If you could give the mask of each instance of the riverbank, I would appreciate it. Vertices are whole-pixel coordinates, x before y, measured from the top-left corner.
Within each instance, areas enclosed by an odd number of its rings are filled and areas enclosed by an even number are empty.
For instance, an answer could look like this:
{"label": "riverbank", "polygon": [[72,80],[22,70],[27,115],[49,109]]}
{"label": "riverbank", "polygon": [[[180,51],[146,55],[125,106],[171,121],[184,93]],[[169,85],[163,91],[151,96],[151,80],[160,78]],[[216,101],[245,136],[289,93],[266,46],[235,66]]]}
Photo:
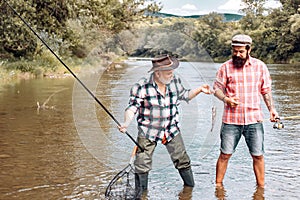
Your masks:
{"label": "riverbank", "polygon": [[[62,64],[58,63],[56,67],[35,67],[34,70],[24,72],[16,67],[11,67],[12,69],[4,65],[0,65],[0,89],[4,87],[9,85],[13,85],[23,80],[38,78],[52,79],[59,78],[57,79],[73,76]],[[67,65],[69,68],[75,75],[80,73],[85,74],[97,73],[104,70],[110,71],[111,70],[124,67],[124,58],[120,59],[120,58],[113,61],[103,61],[95,63],[89,63],[82,61],[80,62],[78,61],[72,65]]]}
{"label": "riverbank", "polygon": [[[71,76],[71,74],[63,70],[59,70],[51,71],[43,73],[39,73],[39,74],[31,72],[23,72],[19,70],[14,70],[2,69],[1,67],[0,72],[0,88],[2,88],[9,85],[13,85],[23,80],[26,80],[36,78],[63,78]],[[74,73],[76,73],[80,70],[78,68],[74,68]]]}
{"label": "riverbank", "polygon": [[[56,60],[49,63],[49,59],[48,62],[49,66],[43,65],[46,64],[39,61],[31,61],[21,60],[23,61],[11,62],[0,62],[0,89],[7,85],[12,85],[17,83],[21,81],[36,78],[43,78],[47,79],[60,78],[64,78],[72,76],[72,75],[61,63]],[[139,58],[133,58],[111,56],[107,57],[107,55],[96,58],[95,57],[84,60],[72,60],[67,63],[67,65],[74,74],[82,73],[89,74],[97,73],[104,70],[110,71],[116,69],[124,67],[125,63],[124,61],[129,59],[132,60],[141,59]],[[268,64],[268,66],[277,65],[285,65],[283,64]],[[300,65],[298,64],[289,64],[297,67]],[[29,70],[27,72],[25,68],[24,70],[24,66],[31,66],[26,68]]]}

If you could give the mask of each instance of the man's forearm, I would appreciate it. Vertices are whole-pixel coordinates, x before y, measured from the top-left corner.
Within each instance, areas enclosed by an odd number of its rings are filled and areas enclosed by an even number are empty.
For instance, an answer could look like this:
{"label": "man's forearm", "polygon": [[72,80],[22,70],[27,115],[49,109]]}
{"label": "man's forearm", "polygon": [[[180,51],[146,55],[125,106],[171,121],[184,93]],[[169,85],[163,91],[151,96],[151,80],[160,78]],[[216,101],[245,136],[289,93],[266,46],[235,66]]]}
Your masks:
{"label": "man's forearm", "polygon": [[203,87],[199,87],[190,91],[188,97],[190,100],[197,96],[200,92],[201,94],[202,88]]}
{"label": "man's forearm", "polygon": [[125,111],[124,118],[124,124],[123,125],[127,127],[128,127],[131,122],[134,118],[135,114],[132,110],[128,109]]}
{"label": "man's forearm", "polygon": [[226,97],[226,96],[222,90],[220,89],[216,89],[214,95],[219,99],[224,102],[224,101]]}
{"label": "man's forearm", "polygon": [[203,85],[193,90],[189,91],[188,97],[190,101],[192,99],[202,92],[203,93],[207,94],[211,94],[211,91],[209,85],[205,84],[203,84]]}
{"label": "man's forearm", "polygon": [[274,107],[274,106],[271,92],[268,93],[263,95],[262,94],[265,103],[269,111],[275,108]]}

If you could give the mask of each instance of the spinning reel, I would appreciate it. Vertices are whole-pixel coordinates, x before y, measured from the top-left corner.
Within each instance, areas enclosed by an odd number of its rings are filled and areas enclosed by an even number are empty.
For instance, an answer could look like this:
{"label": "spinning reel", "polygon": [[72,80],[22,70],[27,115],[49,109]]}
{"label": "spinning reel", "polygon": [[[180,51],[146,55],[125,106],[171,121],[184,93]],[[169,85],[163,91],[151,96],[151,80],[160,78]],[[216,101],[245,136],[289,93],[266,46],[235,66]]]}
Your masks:
{"label": "spinning reel", "polygon": [[283,129],[284,127],[284,125],[281,121],[280,123],[280,118],[276,118],[275,117],[276,121],[273,126],[273,129]]}

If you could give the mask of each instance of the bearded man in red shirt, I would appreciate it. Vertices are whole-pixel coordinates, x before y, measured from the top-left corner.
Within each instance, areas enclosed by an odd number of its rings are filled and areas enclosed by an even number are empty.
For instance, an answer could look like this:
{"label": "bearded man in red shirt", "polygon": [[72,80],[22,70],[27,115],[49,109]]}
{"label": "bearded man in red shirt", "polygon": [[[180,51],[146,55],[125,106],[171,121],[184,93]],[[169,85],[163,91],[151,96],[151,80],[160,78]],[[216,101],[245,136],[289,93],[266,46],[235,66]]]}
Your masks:
{"label": "bearded man in red shirt", "polygon": [[242,135],[244,136],[248,148],[253,160],[253,168],[256,178],[257,187],[264,187],[265,182],[264,153],[264,140],[263,117],[260,101],[261,95],[270,113],[270,119],[273,123],[279,117],[274,107],[271,90],[271,78],[267,67],[265,63],[257,59],[250,56],[252,40],[250,36],[240,34],[234,36],[231,43],[232,49],[232,59],[222,64],[217,73],[216,80],[214,84],[215,96],[224,102],[224,111],[222,121],[221,136],[221,144],[220,153],[216,167],[216,186],[222,186],[229,159],[236,149]]}

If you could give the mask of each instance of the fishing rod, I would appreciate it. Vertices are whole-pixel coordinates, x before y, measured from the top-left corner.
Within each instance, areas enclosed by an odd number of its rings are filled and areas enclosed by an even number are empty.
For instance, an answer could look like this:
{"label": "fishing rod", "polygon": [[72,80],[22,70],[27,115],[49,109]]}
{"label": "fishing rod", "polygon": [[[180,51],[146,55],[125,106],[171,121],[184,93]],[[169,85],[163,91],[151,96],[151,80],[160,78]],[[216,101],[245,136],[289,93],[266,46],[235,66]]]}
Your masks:
{"label": "fishing rod", "polygon": [[[71,74],[81,85],[93,98],[104,110],[113,120],[118,126],[122,126],[121,125],[119,122],[100,101],[90,90],[73,72],[60,58],[49,46],[36,32],[25,20],[9,3],[5,0],[3,0],[7,5],[23,22],[37,37],[48,49],[60,62]],[[135,144],[142,152],[143,150],[143,149],[133,138],[127,131],[125,133]]]}
{"label": "fishing rod", "polygon": [[280,120],[287,120],[300,119],[300,115],[295,115],[297,116],[290,116],[284,117],[280,117]]}

